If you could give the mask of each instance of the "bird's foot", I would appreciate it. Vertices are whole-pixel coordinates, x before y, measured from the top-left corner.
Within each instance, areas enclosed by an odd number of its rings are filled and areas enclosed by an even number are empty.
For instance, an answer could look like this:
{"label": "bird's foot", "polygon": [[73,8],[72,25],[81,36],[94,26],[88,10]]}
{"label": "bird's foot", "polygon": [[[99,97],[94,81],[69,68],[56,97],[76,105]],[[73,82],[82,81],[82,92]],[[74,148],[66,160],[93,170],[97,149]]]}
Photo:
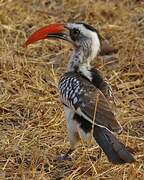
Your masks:
{"label": "bird's foot", "polygon": [[97,161],[99,159],[95,156],[90,156],[92,155],[89,156],[90,160],[95,161]]}
{"label": "bird's foot", "polygon": [[97,156],[93,156],[91,155],[89,156],[92,161],[96,161],[100,159],[102,154],[102,150],[100,148]]}
{"label": "bird's foot", "polygon": [[58,158],[58,160],[63,161],[67,160],[71,160],[71,157],[70,156],[65,154],[61,154]]}
{"label": "bird's foot", "polygon": [[61,154],[58,158],[58,160],[62,161],[67,160],[71,160],[71,157],[70,156],[73,151],[72,149],[69,149],[67,153],[65,154]]}

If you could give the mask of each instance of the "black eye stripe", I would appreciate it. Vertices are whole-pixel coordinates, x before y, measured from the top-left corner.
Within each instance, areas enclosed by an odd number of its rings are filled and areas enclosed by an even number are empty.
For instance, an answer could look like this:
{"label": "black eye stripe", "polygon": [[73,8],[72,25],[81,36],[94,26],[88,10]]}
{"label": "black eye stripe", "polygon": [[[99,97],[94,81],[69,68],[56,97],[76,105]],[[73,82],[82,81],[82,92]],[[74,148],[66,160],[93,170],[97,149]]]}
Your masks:
{"label": "black eye stripe", "polygon": [[78,22],[75,24],[81,24],[87,29],[93,31],[91,32],[96,32],[100,40],[103,40],[103,38],[100,34],[99,31],[92,26],[88,24],[82,22]]}

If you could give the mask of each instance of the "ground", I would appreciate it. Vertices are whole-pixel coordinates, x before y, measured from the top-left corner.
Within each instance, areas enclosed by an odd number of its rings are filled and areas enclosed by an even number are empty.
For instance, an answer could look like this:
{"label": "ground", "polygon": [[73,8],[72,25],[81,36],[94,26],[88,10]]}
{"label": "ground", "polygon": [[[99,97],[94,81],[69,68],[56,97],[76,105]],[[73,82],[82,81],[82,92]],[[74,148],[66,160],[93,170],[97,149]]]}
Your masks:
{"label": "ground", "polygon": [[[121,180],[144,179],[144,35],[144,4],[143,0],[110,0],[47,0],[1,0],[0,5],[0,103],[0,179],[17,179],[83,179],[105,179],[109,180],[116,179]],[[71,46],[60,41],[47,41],[39,42],[24,49],[22,45],[28,36],[38,28],[54,22],[76,22],[86,22],[92,25],[98,29],[103,37],[107,39],[109,43],[116,51],[112,54],[100,56],[96,59],[93,65],[102,71],[109,81],[112,86],[116,100],[116,116],[124,128],[124,132],[119,137],[123,143],[130,147],[136,159],[135,164],[118,165],[114,165],[109,162],[103,153],[101,157],[96,161],[92,161],[88,156],[92,154],[97,156],[100,148],[96,145],[91,144],[89,148],[85,144],[81,144],[68,160],[64,161],[59,161],[58,156],[68,150],[69,146],[67,134],[66,125],[63,114],[63,107],[59,100],[57,89],[57,83],[60,76],[65,70],[68,60],[68,56]]]}

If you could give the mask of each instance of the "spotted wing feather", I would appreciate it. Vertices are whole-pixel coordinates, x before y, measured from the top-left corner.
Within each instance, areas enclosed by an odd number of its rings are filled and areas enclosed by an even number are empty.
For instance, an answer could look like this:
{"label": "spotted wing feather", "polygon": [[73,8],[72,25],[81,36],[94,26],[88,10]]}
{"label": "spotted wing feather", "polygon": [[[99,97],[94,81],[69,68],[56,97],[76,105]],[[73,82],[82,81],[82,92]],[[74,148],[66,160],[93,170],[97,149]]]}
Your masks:
{"label": "spotted wing feather", "polygon": [[63,75],[60,80],[59,86],[60,94],[61,99],[64,104],[70,108],[72,108],[74,111],[85,119],[91,122],[105,127],[109,129],[110,130],[118,132],[120,129],[121,131],[121,127],[119,124],[116,120],[107,100],[101,91],[99,90],[87,80],[79,75],[80,74],[68,72]]}

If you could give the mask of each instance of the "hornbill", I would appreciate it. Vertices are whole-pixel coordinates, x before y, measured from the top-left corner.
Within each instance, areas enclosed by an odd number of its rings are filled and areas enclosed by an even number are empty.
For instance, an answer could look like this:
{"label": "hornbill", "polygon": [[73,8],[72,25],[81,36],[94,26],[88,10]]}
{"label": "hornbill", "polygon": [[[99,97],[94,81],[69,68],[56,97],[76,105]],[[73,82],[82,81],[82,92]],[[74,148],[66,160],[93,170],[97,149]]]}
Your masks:
{"label": "hornbill", "polygon": [[99,34],[97,30],[93,27],[87,24],[83,23],[69,23],[63,24],[59,23],[55,23],[42,28],[32,34],[27,40],[24,44],[24,48],[25,47],[39,40],[46,39],[46,38],[53,39],[61,39],[70,42],[73,46],[73,51],[70,57],[68,65],[67,70],[60,78],[58,87],[60,95],[60,99],[64,106],[65,119],[66,119],[69,138],[70,144],[70,149],[68,153],[72,152],[75,148],[78,141],[81,139],[85,142],[90,140],[94,138],[106,155],[109,161],[115,164],[131,163],[135,161],[134,157],[131,154],[121,142],[114,136],[113,132],[119,133],[122,132],[122,128],[116,119],[109,104],[109,100],[113,94],[109,85],[101,75],[98,70],[93,68],[90,64],[92,60],[96,57],[100,48],[100,44],[101,39]]}

